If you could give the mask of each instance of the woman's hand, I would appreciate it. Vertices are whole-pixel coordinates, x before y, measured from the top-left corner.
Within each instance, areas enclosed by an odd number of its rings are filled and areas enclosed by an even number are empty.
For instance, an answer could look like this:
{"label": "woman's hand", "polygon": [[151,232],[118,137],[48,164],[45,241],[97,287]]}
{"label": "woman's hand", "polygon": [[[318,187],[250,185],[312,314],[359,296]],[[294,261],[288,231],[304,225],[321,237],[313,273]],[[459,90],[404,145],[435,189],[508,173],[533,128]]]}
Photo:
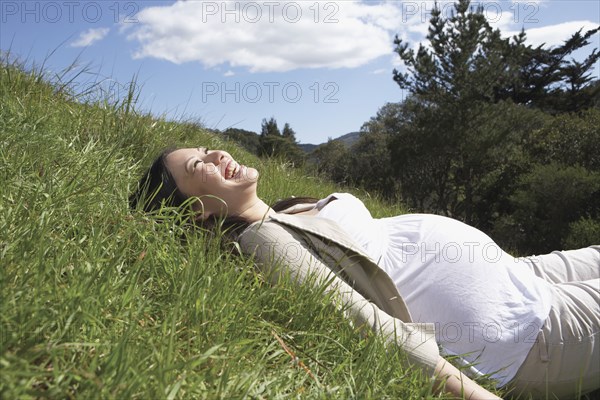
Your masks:
{"label": "woman's hand", "polygon": [[453,365],[443,358],[440,357],[435,369],[435,377],[434,390],[437,392],[443,390],[460,398],[475,400],[500,399],[498,396],[485,389],[461,372]]}

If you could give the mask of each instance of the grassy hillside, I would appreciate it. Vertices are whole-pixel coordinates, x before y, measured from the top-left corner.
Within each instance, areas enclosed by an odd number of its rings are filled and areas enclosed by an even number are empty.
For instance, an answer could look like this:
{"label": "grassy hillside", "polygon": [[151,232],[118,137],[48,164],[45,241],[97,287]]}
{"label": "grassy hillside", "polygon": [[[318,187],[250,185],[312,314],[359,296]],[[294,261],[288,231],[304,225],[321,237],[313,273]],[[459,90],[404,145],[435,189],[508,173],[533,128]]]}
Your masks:
{"label": "grassy hillside", "polygon": [[[228,150],[244,163],[255,166],[261,171],[260,195],[268,201],[294,194],[320,196],[341,189],[275,161],[261,161],[191,123],[173,123],[136,112],[134,92],[120,102],[100,101],[90,105],[74,101],[72,95],[38,71],[23,72],[23,67],[4,61],[0,68],[0,319],[0,397],[5,399],[24,398],[250,398],[254,399],[301,398],[409,398],[430,397],[430,388],[417,373],[400,368],[400,353],[386,352],[377,337],[361,338],[320,293],[288,284],[271,288],[253,268],[252,260],[222,251],[218,239],[198,232],[183,231],[172,223],[156,224],[142,215],[132,215],[127,207],[127,197],[145,167],[162,148],[169,145],[201,145]],[[387,206],[358,192],[377,217],[401,212],[402,208]]]}

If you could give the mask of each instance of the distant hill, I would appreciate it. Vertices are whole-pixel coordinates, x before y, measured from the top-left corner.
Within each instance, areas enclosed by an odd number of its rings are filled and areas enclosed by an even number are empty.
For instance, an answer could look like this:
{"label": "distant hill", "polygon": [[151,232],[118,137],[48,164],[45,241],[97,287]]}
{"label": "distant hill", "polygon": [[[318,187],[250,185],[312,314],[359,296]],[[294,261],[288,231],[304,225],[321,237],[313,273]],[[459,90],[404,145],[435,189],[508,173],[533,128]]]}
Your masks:
{"label": "distant hill", "polygon": [[[259,135],[258,133],[242,129],[230,128],[220,133],[217,129],[212,132],[216,134],[221,134],[229,139],[234,141],[241,145],[253,154],[258,154],[259,142]],[[359,138],[361,132],[355,131],[357,132],[351,132],[334,139],[333,140],[342,142],[348,147],[352,146]],[[313,151],[324,142],[319,144],[301,143],[297,145],[307,154]]]}
{"label": "distant hill", "polygon": [[351,132],[337,138],[338,139],[333,139],[336,140],[341,141],[348,147],[352,146],[355,142],[357,142],[360,136],[361,132],[357,131],[353,132]]}
{"label": "distant hill", "polygon": [[[357,132],[351,132],[334,139],[333,140],[342,142],[348,147],[352,146],[359,139],[361,132],[355,131]],[[307,153],[311,152],[321,144],[299,144],[300,148]],[[323,144],[325,143],[320,143]]]}
{"label": "distant hill", "polygon": [[297,145],[306,153],[310,153],[320,145],[312,144],[303,144],[301,143]]}

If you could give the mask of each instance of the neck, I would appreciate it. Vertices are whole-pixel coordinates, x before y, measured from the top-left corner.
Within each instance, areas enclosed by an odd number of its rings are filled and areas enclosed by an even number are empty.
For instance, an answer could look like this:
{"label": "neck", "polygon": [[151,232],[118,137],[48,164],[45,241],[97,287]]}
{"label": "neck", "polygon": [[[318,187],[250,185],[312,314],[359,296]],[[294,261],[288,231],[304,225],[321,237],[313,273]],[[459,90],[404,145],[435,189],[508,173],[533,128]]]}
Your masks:
{"label": "neck", "polygon": [[275,213],[269,206],[260,199],[258,199],[254,202],[247,208],[238,215],[250,223],[256,222],[264,219],[268,216]]}

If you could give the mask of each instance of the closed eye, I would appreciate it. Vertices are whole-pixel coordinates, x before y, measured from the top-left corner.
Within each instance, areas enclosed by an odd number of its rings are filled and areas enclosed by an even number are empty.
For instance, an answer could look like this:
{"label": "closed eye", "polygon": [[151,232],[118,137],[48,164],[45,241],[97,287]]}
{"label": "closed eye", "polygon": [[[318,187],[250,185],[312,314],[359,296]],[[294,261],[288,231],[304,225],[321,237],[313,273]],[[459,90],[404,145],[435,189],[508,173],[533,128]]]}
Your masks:
{"label": "closed eye", "polygon": [[198,164],[203,162],[200,160],[196,160],[193,165],[193,169],[195,169]]}

